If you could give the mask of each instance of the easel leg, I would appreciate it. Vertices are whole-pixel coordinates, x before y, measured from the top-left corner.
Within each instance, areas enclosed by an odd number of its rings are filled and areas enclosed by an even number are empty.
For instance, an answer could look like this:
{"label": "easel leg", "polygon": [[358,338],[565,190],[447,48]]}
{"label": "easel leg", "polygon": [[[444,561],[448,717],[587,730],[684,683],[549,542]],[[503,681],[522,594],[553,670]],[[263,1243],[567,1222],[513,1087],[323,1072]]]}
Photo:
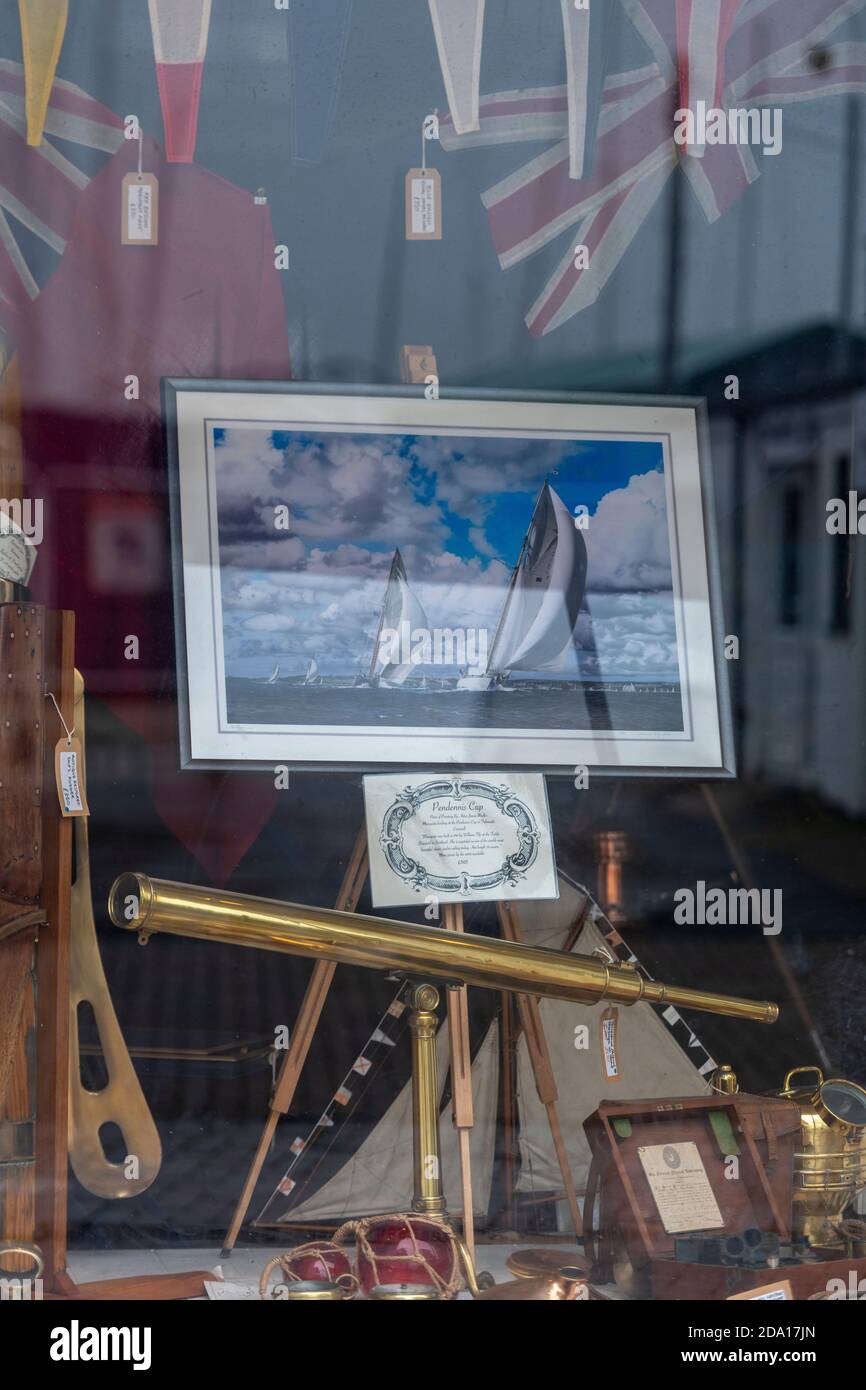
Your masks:
{"label": "easel leg", "polygon": [[[318,961],[315,966],[302,1003],[288,1049],[275,1086],[268,1117],[225,1239],[222,1255],[226,1258],[233,1249],[248,1209],[280,1117],[287,1112],[292,1102],[336,969],[334,962]],[[358,834],[335,905],[337,910],[354,911],[366,878],[368,866],[366,833],[363,827]]]}
{"label": "easel leg", "polygon": [[[552,1139],[575,1232],[578,1237],[582,1237],[582,1222],[577,1195],[570,1169],[557,1111],[558,1093],[541,1020],[538,1000],[531,996],[518,994],[516,998],[522,1027],[525,1034],[538,1095],[546,1111]],[[501,900],[497,905],[500,928],[504,939],[519,943],[523,939],[513,904]]]}
{"label": "easel leg", "polygon": [[[448,1016],[453,1122],[458,1134],[463,1212],[463,1237],[474,1263],[475,1256],[473,1202],[470,1149],[470,1135],[474,1122],[469,1033],[467,987],[462,986],[448,989]],[[443,923],[447,930],[463,932],[463,914],[462,903],[443,905]]]}

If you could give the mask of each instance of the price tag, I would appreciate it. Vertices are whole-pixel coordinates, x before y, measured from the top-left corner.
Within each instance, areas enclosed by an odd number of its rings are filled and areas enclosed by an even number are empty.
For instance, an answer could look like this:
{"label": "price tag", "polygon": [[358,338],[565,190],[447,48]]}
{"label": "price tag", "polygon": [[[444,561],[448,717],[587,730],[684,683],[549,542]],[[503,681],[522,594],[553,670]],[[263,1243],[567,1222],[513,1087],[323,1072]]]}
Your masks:
{"label": "price tag", "polygon": [[158,181],[155,175],[146,173],[131,173],[124,176],[122,183],[122,245],[156,246],[158,242]]}
{"label": "price tag", "polygon": [[89,814],[86,798],[81,742],[76,736],[69,739],[62,737],[58,742],[55,749],[55,775],[61,812],[64,817],[84,816]]}
{"label": "price tag", "polygon": [[440,240],[442,235],[441,180],[438,170],[432,168],[414,168],[409,170],[406,176],[405,219],[405,239],[416,240]]}
{"label": "price tag", "polygon": [[621,1080],[621,1072],[617,1056],[617,1036],[618,1010],[612,1007],[605,1010],[600,1021],[600,1037],[604,1078],[609,1082],[617,1082]]}

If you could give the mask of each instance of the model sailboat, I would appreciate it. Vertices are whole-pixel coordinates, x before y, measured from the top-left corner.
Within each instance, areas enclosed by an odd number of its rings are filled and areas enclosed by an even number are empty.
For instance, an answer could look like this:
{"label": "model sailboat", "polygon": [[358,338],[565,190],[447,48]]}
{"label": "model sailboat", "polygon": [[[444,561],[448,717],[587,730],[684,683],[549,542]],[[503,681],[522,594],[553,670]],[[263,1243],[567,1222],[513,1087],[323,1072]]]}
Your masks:
{"label": "model sailboat", "polygon": [[[612,1013],[607,1005],[540,1000],[541,1016],[559,1096],[558,1106],[569,1166],[579,1195],[585,1191],[591,1157],[582,1124],[604,1098],[706,1095],[716,1062],[673,1007],[658,1014],[648,1002],[615,1010],[615,1075],[608,1074],[600,1063],[602,1021]],[[351,1157],[319,1190],[295,1204],[278,1186],[258,1219],[261,1224],[325,1224],[410,1208],[412,1192],[411,1083],[407,1083]],[[617,961],[638,962],[586,889],[560,872],[558,900],[531,900],[519,905],[521,933],[526,944],[587,954],[601,950]],[[518,1140],[521,1162],[516,1188],[517,1193],[558,1193],[562,1180],[545,1107],[537,1092],[525,1035],[517,1043]],[[471,1137],[474,1208],[478,1219],[485,1217],[492,1183],[497,1124],[499,1069],[498,1027],[495,1020],[471,1064],[475,1122]],[[460,1210],[460,1171],[455,1133],[447,1109],[441,1114],[442,1172],[449,1209]],[[441,1026],[437,1039],[438,1074],[443,1084],[448,1062],[447,1025]],[[578,1051],[576,1040],[584,1035],[589,1045]],[[303,1196],[304,1181],[297,1182],[297,1195]],[[309,1162],[314,1145],[304,1153]],[[292,1172],[301,1178],[299,1165]]]}
{"label": "model sailboat", "polygon": [[466,673],[457,683],[460,690],[484,690],[493,688],[514,671],[560,671],[573,645],[573,636],[586,585],[587,551],[582,532],[576,527],[575,520],[553,488],[546,482],[539,496],[510,583],[485,670]]}

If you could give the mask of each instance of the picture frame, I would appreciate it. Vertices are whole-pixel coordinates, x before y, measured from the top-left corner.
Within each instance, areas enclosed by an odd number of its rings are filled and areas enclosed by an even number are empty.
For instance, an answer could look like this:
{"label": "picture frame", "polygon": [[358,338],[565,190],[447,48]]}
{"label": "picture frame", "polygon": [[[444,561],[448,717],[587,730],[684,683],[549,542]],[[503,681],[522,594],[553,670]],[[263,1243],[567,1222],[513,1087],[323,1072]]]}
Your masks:
{"label": "picture frame", "polygon": [[171,518],[181,768],[342,769],[513,768],[581,779],[591,775],[732,777],[735,769],[705,411],[702,399],[445,389],[322,385],[167,378],[162,382]]}

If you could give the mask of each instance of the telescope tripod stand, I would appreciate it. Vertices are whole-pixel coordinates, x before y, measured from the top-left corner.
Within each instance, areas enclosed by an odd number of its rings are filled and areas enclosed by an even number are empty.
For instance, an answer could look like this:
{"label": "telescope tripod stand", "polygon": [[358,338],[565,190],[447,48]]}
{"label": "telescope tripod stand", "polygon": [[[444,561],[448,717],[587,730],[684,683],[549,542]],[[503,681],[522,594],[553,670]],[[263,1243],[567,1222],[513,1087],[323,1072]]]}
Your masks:
{"label": "telescope tripod stand", "polygon": [[[315,965],[301,1005],[291,1040],[274,1087],[267,1118],[228,1230],[222,1254],[226,1258],[235,1246],[281,1116],[290,1108],[337,967],[335,962],[318,961]],[[474,1260],[474,1227],[470,1151],[470,1135],[474,1123],[469,1036],[467,987],[461,985],[447,989],[453,1122],[458,1135],[461,1170],[463,1240]],[[576,1236],[582,1235],[581,1215],[557,1112],[558,1096],[536,997],[517,994],[517,1003],[539,1097],[545,1108]],[[425,1189],[418,1166],[419,1156],[435,1154],[438,1171],[438,1089],[433,1091],[433,1112],[436,1120],[434,1149],[419,1142],[418,1121],[419,1089],[428,1097],[422,1108],[429,1115],[424,1129],[429,1132],[430,1086],[417,1081],[417,1038],[413,1029],[413,1114],[415,1130],[415,1207],[427,1211]],[[359,830],[334,907],[339,911],[355,912],[370,867],[364,827]],[[514,905],[503,900],[497,903],[500,930],[504,939],[518,943],[522,937]],[[443,925],[446,930],[463,931],[462,903],[448,903],[443,906]],[[433,1195],[438,1211],[444,1210],[440,1175],[438,1193]]]}

